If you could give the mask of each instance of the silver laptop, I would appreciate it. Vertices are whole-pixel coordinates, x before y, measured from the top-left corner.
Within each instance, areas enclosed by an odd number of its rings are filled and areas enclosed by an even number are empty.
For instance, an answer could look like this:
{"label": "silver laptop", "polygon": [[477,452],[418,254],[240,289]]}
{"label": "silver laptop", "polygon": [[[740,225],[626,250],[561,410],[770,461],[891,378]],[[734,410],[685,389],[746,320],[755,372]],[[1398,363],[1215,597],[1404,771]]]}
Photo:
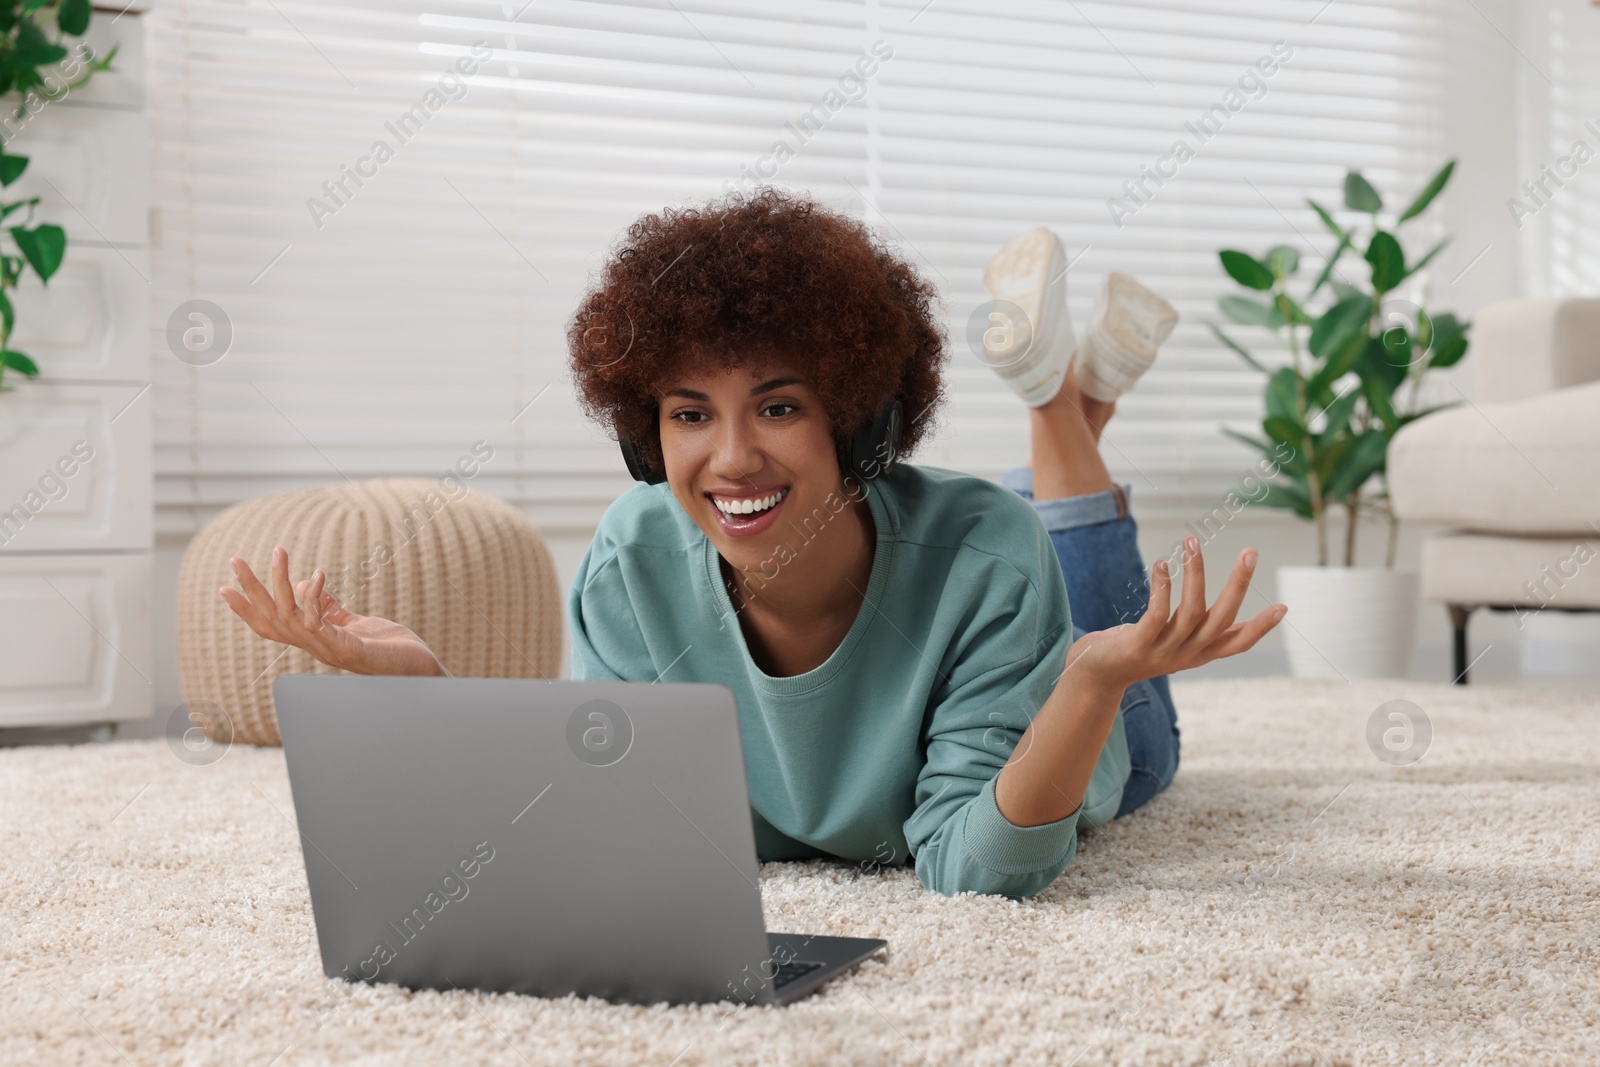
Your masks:
{"label": "silver laptop", "polygon": [[747,781],[734,696],[721,685],[296,674],[277,677],[273,689],[324,969],[328,976],[438,989],[469,988],[550,996],[591,995],[622,1002],[785,1004],[804,996],[888,944],[877,938],[768,933],[764,921]]}

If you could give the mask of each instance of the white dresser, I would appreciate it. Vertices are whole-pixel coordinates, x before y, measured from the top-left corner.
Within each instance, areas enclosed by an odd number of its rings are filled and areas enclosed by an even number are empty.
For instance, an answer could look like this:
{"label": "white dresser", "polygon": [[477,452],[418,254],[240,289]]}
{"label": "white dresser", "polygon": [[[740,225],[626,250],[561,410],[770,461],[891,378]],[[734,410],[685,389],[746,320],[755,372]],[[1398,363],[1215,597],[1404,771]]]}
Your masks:
{"label": "white dresser", "polygon": [[8,153],[30,156],[27,172],[5,192],[7,201],[40,196],[36,220],[61,224],[69,238],[64,262],[45,289],[29,271],[16,294],[17,325],[11,344],[36,359],[42,374],[31,381],[9,370],[3,380],[19,391],[0,395],[0,727],[117,722],[153,716],[152,564],[152,426],[148,168],[143,27],[139,14],[96,11],[89,37],[100,54],[119,44],[115,68],[33,115],[0,128]]}

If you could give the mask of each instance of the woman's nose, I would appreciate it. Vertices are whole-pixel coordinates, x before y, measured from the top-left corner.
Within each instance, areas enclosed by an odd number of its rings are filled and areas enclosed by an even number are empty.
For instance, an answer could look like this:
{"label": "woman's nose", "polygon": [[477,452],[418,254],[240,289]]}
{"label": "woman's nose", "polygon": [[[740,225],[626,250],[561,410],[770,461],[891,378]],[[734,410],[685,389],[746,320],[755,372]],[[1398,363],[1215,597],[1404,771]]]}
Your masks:
{"label": "woman's nose", "polygon": [[714,453],[711,459],[711,467],[718,477],[733,479],[742,479],[752,472],[760,469],[763,461],[757,432],[753,428],[735,420],[726,420],[718,432],[711,435]]}

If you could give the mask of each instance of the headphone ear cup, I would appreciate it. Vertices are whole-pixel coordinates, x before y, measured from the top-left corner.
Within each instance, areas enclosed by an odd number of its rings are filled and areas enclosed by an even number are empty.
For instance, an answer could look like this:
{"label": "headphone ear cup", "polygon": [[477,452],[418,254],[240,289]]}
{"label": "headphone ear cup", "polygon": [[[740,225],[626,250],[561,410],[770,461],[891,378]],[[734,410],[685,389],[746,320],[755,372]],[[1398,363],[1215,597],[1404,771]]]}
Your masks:
{"label": "headphone ear cup", "polygon": [[634,441],[630,438],[622,437],[619,441],[619,447],[629,473],[635,480],[651,484],[658,484],[665,481],[665,475],[647,464],[643,459]]}
{"label": "headphone ear cup", "polygon": [[903,434],[903,405],[897,396],[886,402],[872,422],[855,435],[840,452],[848,472],[866,482],[891,471],[899,461],[900,446]]}

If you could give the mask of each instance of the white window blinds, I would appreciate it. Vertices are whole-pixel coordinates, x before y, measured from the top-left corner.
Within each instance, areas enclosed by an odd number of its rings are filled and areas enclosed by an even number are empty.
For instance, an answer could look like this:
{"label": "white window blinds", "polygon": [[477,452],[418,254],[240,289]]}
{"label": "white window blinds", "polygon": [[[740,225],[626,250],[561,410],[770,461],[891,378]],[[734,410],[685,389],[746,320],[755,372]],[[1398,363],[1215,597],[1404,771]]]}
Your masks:
{"label": "white window blinds", "polygon": [[[705,199],[744,179],[798,187],[864,217],[939,285],[949,307],[952,395],[941,436],[918,458],[994,477],[1025,455],[1023,410],[968,346],[967,317],[983,299],[982,264],[1008,237],[1040,223],[1057,229],[1074,258],[1068,303],[1080,324],[1105,271],[1128,270],[1178,304],[1184,320],[1111,429],[1105,454],[1147,508],[1181,511],[1218,498],[1254,459],[1217,430],[1256,417],[1260,381],[1203,328],[1226,285],[1215,250],[1297,244],[1314,268],[1330,243],[1303,202],[1307,190],[1333,201],[1346,166],[1361,166],[1380,188],[1411,191],[1438,165],[1435,0],[1127,2],[800,2],[777,5],[727,0],[468,2],[464,0],[166,0],[150,16],[156,216],[154,251],[158,530],[190,531],[221,506],[283,487],[397,474],[441,474],[481,441],[494,451],[473,484],[525,506],[541,526],[583,530],[628,483],[614,445],[579,414],[565,369],[564,326],[614,236],[641,212]],[[226,355],[200,331],[188,349],[169,315],[194,299],[216,304],[232,329]]]}

